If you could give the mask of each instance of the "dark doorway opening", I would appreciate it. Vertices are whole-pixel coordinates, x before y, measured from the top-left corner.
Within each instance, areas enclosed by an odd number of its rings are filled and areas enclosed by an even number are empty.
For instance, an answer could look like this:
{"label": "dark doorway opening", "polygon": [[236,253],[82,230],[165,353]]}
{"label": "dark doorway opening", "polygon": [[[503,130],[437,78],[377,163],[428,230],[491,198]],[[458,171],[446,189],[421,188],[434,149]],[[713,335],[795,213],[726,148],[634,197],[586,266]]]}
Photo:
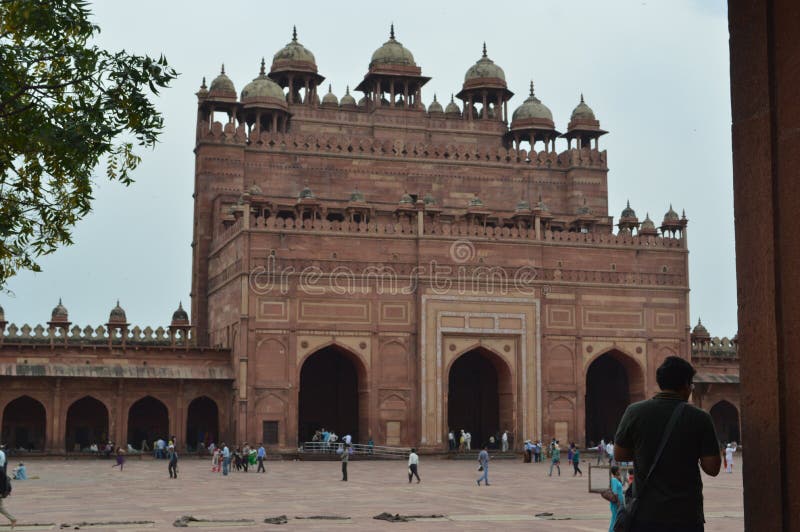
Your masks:
{"label": "dark doorway opening", "polygon": [[170,438],[169,429],[169,419],[167,407],[160,401],[150,396],[147,396],[137,401],[130,407],[128,417],[127,443],[137,449],[141,449],[143,441],[147,441],[149,447],[153,449],[153,442],[159,438],[166,440]]}
{"label": "dark doorway opening", "polygon": [[108,410],[104,404],[95,398],[88,396],[74,402],[69,408],[67,413],[65,442],[67,451],[88,451],[91,444],[96,444],[100,449],[109,439],[108,433],[109,421]]}
{"label": "dark doorway opening", "polygon": [[27,396],[22,396],[8,403],[4,409],[3,418],[2,435],[1,439],[11,450],[43,451],[45,446],[46,420],[46,414],[44,406],[39,401]]}
{"label": "dark doorway opening", "polygon": [[448,426],[455,433],[457,440],[462,429],[471,434],[471,449],[478,449],[489,442],[490,437],[494,435],[496,442],[503,430],[511,430],[512,408],[513,399],[510,373],[505,363],[496,355],[485,349],[479,348],[467,352],[454,361],[449,371],[448,382],[447,414]]}
{"label": "dark doorway opening", "polygon": [[302,367],[300,375],[299,408],[299,442],[311,441],[315,431],[325,428],[329,431],[334,431],[340,438],[347,434],[351,435],[354,443],[359,441],[359,384],[360,364],[354,360],[354,356],[338,346],[329,346],[318,351],[307,358]]}
{"label": "dark doorway opening", "polygon": [[215,401],[206,396],[195,398],[189,405],[187,416],[186,445],[188,450],[196,450],[201,441],[206,449],[212,441],[217,445],[220,443],[218,435],[219,431],[219,418],[218,407]]}
{"label": "dark doorway opening", "polygon": [[710,411],[715,427],[718,439],[723,443],[737,442],[741,441],[740,437],[739,418],[738,411],[736,407],[728,401],[722,400],[714,405]]}
{"label": "dark doorway opening", "polygon": [[602,438],[607,442],[613,440],[619,422],[629,403],[643,399],[643,378],[640,369],[633,359],[617,351],[612,351],[597,358],[589,367],[586,374],[585,419],[586,444],[598,444]]}

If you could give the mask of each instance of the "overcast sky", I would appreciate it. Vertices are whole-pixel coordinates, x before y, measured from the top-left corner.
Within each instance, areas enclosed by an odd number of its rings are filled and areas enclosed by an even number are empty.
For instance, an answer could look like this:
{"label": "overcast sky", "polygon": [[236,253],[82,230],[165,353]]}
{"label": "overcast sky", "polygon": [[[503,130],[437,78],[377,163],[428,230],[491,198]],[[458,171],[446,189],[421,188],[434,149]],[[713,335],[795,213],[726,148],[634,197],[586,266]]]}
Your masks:
{"label": "overcast sky", "polygon": [[713,335],[732,336],[737,330],[732,186],[727,12],[725,0],[567,1],[488,2],[467,0],[450,3],[407,1],[397,5],[351,2],[138,1],[130,2],[103,1],[93,5],[94,21],[103,29],[98,42],[104,47],[158,55],[163,53],[182,76],[156,100],[165,117],[165,131],[157,148],[145,152],[131,187],[96,179],[94,211],[76,226],[73,245],[41,260],[42,274],[22,273],[8,283],[10,293],[0,293],[7,320],[17,323],[45,323],[60,296],[76,325],[102,325],[118,297],[132,325],[166,325],[179,301],[188,304],[190,287],[196,96],[203,75],[211,82],[223,61],[238,91],[257,74],[261,57],[270,58],[290,40],[292,25],[297,24],[299,40],[315,54],[320,71],[339,98],[364,77],[372,52],[388,39],[389,24],[394,21],[397,39],[411,50],[424,75],[433,77],[423,90],[423,101],[428,104],[436,92],[441,102],[460,89],[465,71],[480,57],[482,42],[486,40],[489,57],[504,69],[510,90],[516,93],[509,106],[511,111],[525,99],[530,79],[535,82],[537,96],[552,110],[557,129],[564,130],[581,91],[608,134],[601,139],[601,148],[608,151],[609,208],[616,221],[628,198],[641,220],[648,211],[657,225],[671,204],[689,218],[691,325],[700,317]]}

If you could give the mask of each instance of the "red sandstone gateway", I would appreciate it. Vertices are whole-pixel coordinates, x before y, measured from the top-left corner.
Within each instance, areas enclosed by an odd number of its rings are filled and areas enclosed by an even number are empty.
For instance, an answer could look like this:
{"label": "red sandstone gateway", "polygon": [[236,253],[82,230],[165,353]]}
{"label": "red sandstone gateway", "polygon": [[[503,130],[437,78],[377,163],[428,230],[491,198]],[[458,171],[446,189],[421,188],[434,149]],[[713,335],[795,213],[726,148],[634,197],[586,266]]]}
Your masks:
{"label": "red sandstone gateway", "polygon": [[[582,96],[562,135],[531,84],[527,98],[509,115],[510,92],[502,69],[484,52],[466,73],[463,85],[444,108],[435,94],[426,109],[421,92],[427,81],[411,52],[396,39],[393,27],[388,41],[374,52],[363,80],[342,80],[319,98],[320,75],[313,54],[294,37],[274,58],[269,72],[253,58],[256,77],[238,93],[225,71],[199,90],[196,140],[195,213],[191,318],[180,306],[168,330],[130,328],[121,307],[115,307],[105,328],[72,328],[62,304],[54,310],[49,330],[8,327],[0,353],[0,403],[4,439],[13,446],[68,453],[110,440],[139,449],[175,435],[179,448],[197,448],[221,441],[261,441],[275,449],[295,449],[324,427],[360,443],[445,450],[448,430],[470,432],[473,449],[508,430],[513,450],[527,438],[581,442],[609,440],[626,405],[655,392],[654,368],[668,355],[690,356],[686,219],[670,207],[658,229],[648,215],[641,223],[630,205],[621,213],[616,232],[609,212],[606,152],[599,150],[600,124]],[[363,95],[357,102],[348,85],[340,101],[332,90],[349,82]],[[719,414],[738,432],[738,414]],[[712,340],[698,337],[694,343],[700,353]]]}

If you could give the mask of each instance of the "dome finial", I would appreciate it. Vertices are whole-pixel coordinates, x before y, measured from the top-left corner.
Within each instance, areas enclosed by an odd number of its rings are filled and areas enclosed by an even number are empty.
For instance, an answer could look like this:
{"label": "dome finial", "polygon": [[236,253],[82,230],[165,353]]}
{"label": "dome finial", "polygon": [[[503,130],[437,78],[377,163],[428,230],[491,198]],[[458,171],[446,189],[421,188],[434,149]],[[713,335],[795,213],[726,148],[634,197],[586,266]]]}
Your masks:
{"label": "dome finial", "polygon": [[580,99],[580,103],[585,103],[584,98],[583,92],[582,94],[581,92]]}
{"label": "dome finial", "polygon": [[347,95],[351,94],[349,92],[349,85],[346,85],[346,95]]}
{"label": "dome finial", "polygon": [[451,103],[454,103],[454,96],[452,92],[451,95]]}
{"label": "dome finial", "polygon": [[332,84],[329,83],[329,93],[332,93]]}
{"label": "dome finial", "polygon": [[433,100],[435,102],[437,102],[437,97],[436,93],[434,93]]}
{"label": "dome finial", "polygon": [[395,34],[393,21],[390,26],[390,40],[395,40]]}
{"label": "dome finial", "polygon": [[485,41],[483,42],[482,57],[486,58],[487,56],[486,42]]}
{"label": "dome finial", "polygon": [[265,59],[263,56],[261,62],[260,66],[260,70],[259,74],[262,76],[266,75],[265,74]]}
{"label": "dome finial", "polygon": [[201,89],[207,89],[206,81],[206,77],[204,76],[203,76],[201,85]]}
{"label": "dome finial", "polygon": [[534,83],[531,79],[530,84],[530,96],[534,96]]}
{"label": "dome finial", "polygon": [[225,74],[225,70],[224,61],[221,65],[221,72],[219,72],[223,75]]}
{"label": "dome finial", "polygon": [[630,208],[630,202],[631,201],[627,200],[627,207]]}
{"label": "dome finial", "polygon": [[294,42],[298,41],[297,40],[297,34],[296,25],[293,25],[292,40]]}

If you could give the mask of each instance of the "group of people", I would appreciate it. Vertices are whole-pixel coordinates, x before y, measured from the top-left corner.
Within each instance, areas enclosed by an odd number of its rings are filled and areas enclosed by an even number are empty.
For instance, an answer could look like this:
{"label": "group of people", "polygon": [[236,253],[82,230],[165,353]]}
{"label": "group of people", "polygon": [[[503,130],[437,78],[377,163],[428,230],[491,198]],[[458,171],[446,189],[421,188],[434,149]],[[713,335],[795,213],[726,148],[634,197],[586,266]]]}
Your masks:
{"label": "group of people", "polygon": [[224,442],[218,447],[212,442],[207,446],[212,458],[212,464],[211,471],[217,473],[222,473],[225,477],[234,469],[237,471],[247,473],[251,466],[257,466],[256,472],[265,473],[266,471],[264,464],[266,457],[266,450],[262,443],[259,443],[257,448],[250,446],[246,441],[240,446],[234,447],[233,452]]}
{"label": "group of people", "polygon": [[[450,451],[466,452],[472,450],[472,434],[467,430],[461,429],[458,437],[452,429],[448,429],[448,445]],[[502,432],[498,432],[490,436],[488,440],[487,449],[495,449],[503,452],[507,452],[511,444],[511,436],[508,430]]]}

